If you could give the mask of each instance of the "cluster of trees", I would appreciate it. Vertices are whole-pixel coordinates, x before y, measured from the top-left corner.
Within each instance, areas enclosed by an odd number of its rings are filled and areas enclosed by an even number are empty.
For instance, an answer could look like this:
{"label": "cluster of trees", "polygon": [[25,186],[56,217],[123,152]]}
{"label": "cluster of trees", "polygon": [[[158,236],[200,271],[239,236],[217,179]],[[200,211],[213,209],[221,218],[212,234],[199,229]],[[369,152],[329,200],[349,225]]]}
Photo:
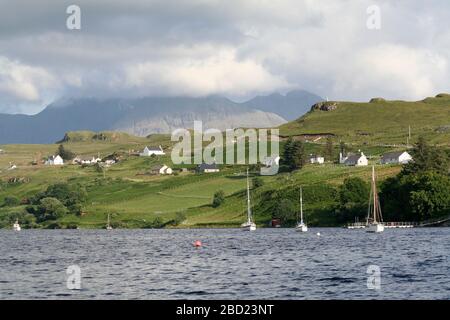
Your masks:
{"label": "cluster of trees", "polygon": [[422,136],[412,150],[413,161],[404,166],[401,172],[395,177],[386,179],[381,186],[381,195],[382,207],[386,218],[390,220],[416,221],[420,221],[442,217],[450,214],[450,193],[449,158],[446,151],[435,146],[430,146]]}
{"label": "cluster of trees", "polygon": [[87,198],[87,191],[83,186],[76,184],[77,185],[72,185],[65,183],[58,183],[49,186],[44,192],[40,192],[30,199],[29,198],[31,204],[26,208],[27,211],[35,216],[38,222],[58,219],[69,213],[79,215],[82,213],[82,207]]}
{"label": "cluster of trees", "polygon": [[335,211],[336,213],[338,222],[345,223],[352,221],[356,218],[361,221],[365,220],[367,215],[370,187],[369,183],[358,177],[352,177],[344,180],[343,184],[338,189],[338,204]]}

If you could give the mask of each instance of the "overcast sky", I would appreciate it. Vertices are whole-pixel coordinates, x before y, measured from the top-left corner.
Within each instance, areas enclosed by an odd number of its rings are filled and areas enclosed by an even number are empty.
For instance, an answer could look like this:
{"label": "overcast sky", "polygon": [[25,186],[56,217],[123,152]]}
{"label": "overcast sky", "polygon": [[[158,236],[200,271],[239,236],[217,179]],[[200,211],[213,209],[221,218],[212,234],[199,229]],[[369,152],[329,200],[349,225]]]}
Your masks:
{"label": "overcast sky", "polygon": [[[389,1],[363,0],[263,0],[191,0],[187,1],[89,0],[66,1],[62,0],[0,0],[0,112],[19,113],[36,113],[53,100],[66,96],[128,97],[158,95],[182,95],[199,96],[218,93],[238,100],[275,91],[285,92],[292,89],[305,89],[331,99],[365,101],[372,97],[381,96],[391,99],[419,99],[442,92],[450,92],[450,2],[446,0],[393,0]],[[68,30],[66,26],[67,6],[77,4],[81,9],[81,30]],[[377,4],[381,10],[381,30],[367,29],[367,7]]]}

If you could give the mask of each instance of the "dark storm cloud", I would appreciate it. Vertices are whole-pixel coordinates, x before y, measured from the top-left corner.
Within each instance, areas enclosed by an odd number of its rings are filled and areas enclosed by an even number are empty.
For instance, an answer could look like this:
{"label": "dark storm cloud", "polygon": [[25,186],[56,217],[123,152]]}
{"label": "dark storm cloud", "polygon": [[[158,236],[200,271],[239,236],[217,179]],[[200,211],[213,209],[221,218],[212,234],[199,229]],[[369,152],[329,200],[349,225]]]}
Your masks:
{"label": "dark storm cloud", "polygon": [[[428,1],[425,7],[423,1],[356,1],[296,0],[276,1],[238,0],[234,1],[202,0],[180,1],[94,1],[2,0],[0,15],[0,111],[17,112],[35,112],[52,100],[64,95],[119,96],[175,94],[200,95],[216,93],[234,96],[249,96],[254,94],[301,87],[335,99],[367,99],[373,96],[414,99],[448,90],[450,49],[450,4],[446,1]],[[67,30],[66,25],[66,8],[73,3],[81,6],[82,30]],[[376,4],[381,10],[382,26],[380,30],[367,30],[367,7]]]}

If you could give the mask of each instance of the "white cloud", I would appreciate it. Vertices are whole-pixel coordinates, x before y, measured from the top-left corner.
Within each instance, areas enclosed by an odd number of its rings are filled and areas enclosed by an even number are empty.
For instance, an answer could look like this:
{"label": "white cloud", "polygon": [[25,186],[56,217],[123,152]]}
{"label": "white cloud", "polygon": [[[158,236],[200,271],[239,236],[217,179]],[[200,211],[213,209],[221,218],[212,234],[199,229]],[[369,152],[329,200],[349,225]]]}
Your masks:
{"label": "white cloud", "polygon": [[[82,11],[82,30],[71,32],[65,28],[65,2],[55,4],[48,0],[35,1],[17,0],[12,4],[5,4],[0,12],[0,87],[0,111],[27,104],[42,105],[42,101],[63,95],[113,96],[152,95],[187,95],[220,94],[237,97],[296,87],[303,88],[333,99],[366,100],[374,96],[384,96],[389,99],[415,99],[449,90],[450,76],[450,3],[446,0],[433,0],[424,5],[422,0],[397,1],[379,0],[338,1],[318,0],[283,0],[279,1],[259,0],[196,0],[182,1],[160,0],[150,1],[132,0],[125,2],[117,0],[90,1],[81,0],[77,2]],[[375,31],[366,29],[367,7],[374,4],[381,6],[382,30]],[[20,20],[14,13],[20,2]]]}
{"label": "white cloud", "polygon": [[263,66],[250,59],[238,61],[234,50],[223,50],[203,59],[181,58],[175,60],[137,63],[126,67],[125,74],[124,87],[131,88],[139,88],[144,92],[166,92],[176,95],[194,95],[199,96],[219,93],[224,94],[245,95],[251,92],[269,92],[273,90],[288,88],[290,85],[281,77],[270,74]]}
{"label": "white cloud", "polygon": [[348,89],[369,91],[377,88],[388,96],[392,96],[409,99],[421,99],[427,96],[435,95],[443,85],[448,74],[448,64],[447,59],[428,50],[409,48],[404,46],[388,44],[390,45],[382,45],[365,49],[355,57],[357,62],[351,75],[346,81],[350,85]]}
{"label": "white cloud", "polygon": [[36,103],[38,104],[42,103],[46,93],[58,89],[59,87],[57,80],[53,75],[43,68],[23,64],[18,61],[10,60],[8,58],[0,56],[0,92],[4,103],[11,104]]}

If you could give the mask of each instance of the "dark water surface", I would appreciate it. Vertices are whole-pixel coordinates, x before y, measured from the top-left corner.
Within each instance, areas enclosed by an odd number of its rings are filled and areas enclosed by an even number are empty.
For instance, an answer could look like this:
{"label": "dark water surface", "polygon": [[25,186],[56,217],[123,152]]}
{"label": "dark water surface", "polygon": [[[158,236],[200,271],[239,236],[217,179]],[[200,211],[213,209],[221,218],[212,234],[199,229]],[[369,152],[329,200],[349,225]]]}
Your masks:
{"label": "dark water surface", "polygon": [[[306,234],[297,233],[292,229],[260,229],[252,233],[232,229],[220,230],[49,230],[24,230],[20,232],[0,230],[0,299],[56,298],[63,299],[306,299],[450,299],[450,228],[387,230],[382,234],[369,234],[361,230],[331,229],[312,229]],[[71,265],[78,265],[81,269],[81,290],[68,290],[66,284],[66,269]],[[379,290],[367,289],[367,267],[376,264],[381,270],[381,286]],[[197,249],[191,245],[198,238],[205,246]]]}

